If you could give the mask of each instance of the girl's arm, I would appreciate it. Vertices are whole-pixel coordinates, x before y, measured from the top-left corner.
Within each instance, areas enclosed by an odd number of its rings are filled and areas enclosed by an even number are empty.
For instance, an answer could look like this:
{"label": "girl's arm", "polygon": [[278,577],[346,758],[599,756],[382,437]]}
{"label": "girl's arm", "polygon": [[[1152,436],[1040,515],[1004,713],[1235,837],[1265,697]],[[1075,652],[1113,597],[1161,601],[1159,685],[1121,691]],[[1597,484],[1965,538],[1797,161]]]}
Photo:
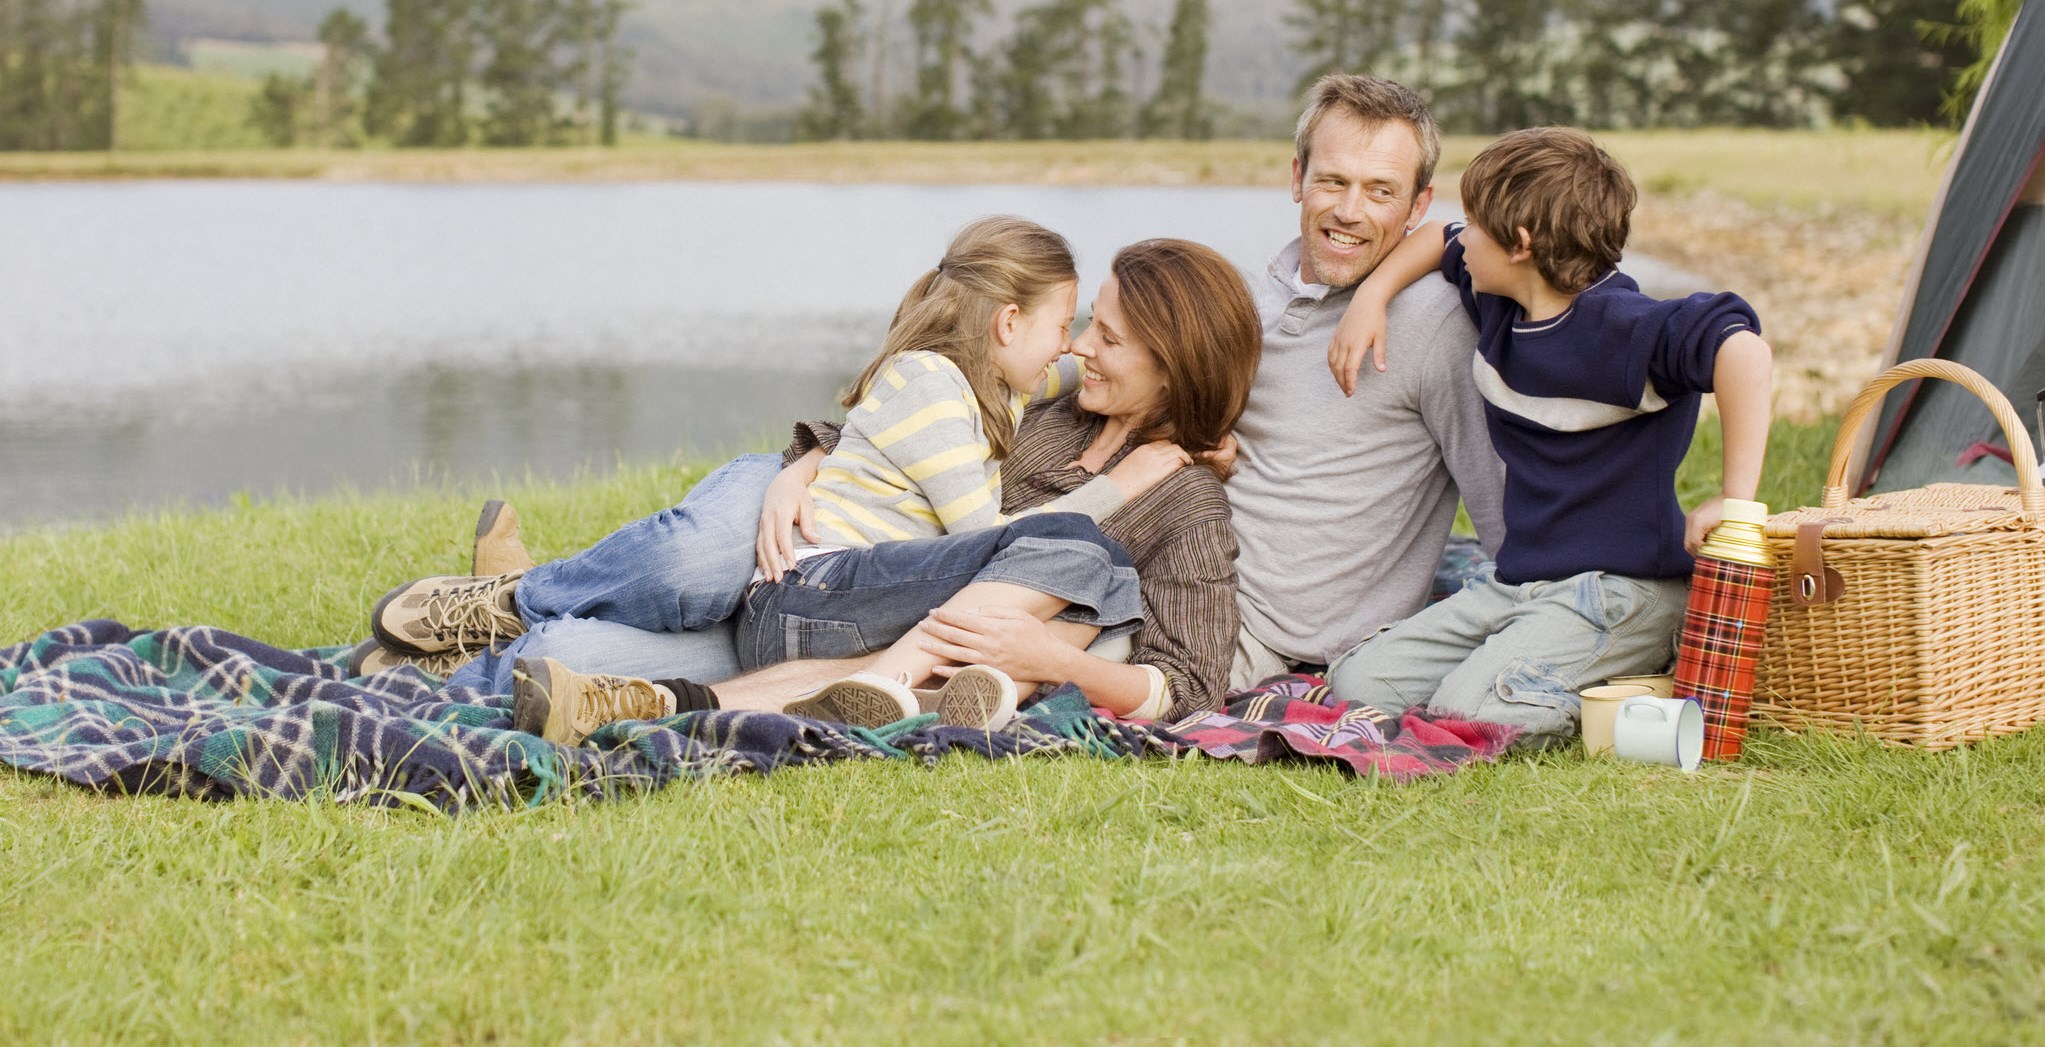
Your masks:
{"label": "girl's arm", "polygon": [[1386,370],[1386,317],[1391,300],[1398,292],[1440,267],[1445,248],[1444,223],[1437,221],[1422,225],[1402,241],[1359,285],[1329,345],[1328,360],[1331,372],[1346,397],[1354,394],[1358,372],[1364,359],[1371,356],[1376,371]]}

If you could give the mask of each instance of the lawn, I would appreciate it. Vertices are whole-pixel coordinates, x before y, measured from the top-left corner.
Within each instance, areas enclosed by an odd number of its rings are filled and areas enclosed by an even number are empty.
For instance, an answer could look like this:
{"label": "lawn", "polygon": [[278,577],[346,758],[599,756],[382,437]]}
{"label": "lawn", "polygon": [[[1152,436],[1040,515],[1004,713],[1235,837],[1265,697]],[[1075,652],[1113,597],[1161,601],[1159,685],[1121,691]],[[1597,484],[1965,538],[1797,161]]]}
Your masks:
{"label": "lawn", "polygon": [[[11,934],[1,962],[0,1041],[757,1042],[895,1041],[1504,1042],[2012,1042],[2034,1037],[2045,1006],[2045,731],[1940,755],[1887,750],[1861,740],[1758,733],[1744,761],[1691,776],[1564,753],[1520,757],[1399,788],[1318,768],[1061,760],[844,765],[682,784],[645,799],[458,817],[257,800],[222,804],[101,796],[0,769],[0,918]],[[171,511],[100,526],[0,537],[0,640],[93,614],[144,624],[215,623],[291,646],[353,639],[374,596],[405,576],[460,568],[477,489],[301,499],[263,495],[217,511]],[[578,549],[624,519],[670,503],[702,472],[696,467],[643,465],[566,484],[508,483],[543,555]],[[1775,435],[1765,496],[1783,505],[1814,499],[1831,429],[1783,425]],[[1709,425],[1681,483],[1690,498],[1716,483]]]}

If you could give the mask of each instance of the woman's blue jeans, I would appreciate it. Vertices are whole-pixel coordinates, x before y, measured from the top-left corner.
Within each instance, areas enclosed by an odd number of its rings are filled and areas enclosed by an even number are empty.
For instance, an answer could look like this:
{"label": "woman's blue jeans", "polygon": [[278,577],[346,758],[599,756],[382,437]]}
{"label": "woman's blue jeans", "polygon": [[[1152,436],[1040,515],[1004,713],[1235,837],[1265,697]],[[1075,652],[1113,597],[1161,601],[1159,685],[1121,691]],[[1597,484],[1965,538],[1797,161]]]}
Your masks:
{"label": "woman's blue jeans", "polygon": [[626,525],[577,555],[534,567],[520,581],[515,596],[528,631],[501,651],[475,660],[449,677],[449,684],[477,687],[493,693],[509,693],[514,658],[552,656],[580,672],[716,681],[739,673],[730,622],[756,570],[755,535],[765,492],[780,468],[779,455],[755,454],[743,456],[705,476],[678,505]]}
{"label": "woman's blue jeans", "polygon": [[1048,513],[1019,517],[1005,526],[841,551],[807,558],[776,581],[757,582],[747,591],[737,630],[738,657],[745,670],[802,658],[850,658],[881,650],[906,634],[932,610],[973,582],[1005,582],[1055,596],[1069,603],[1057,618],[1100,626],[1105,637],[1136,629],[1144,617],[1139,582],[1127,553],[1083,514]]}

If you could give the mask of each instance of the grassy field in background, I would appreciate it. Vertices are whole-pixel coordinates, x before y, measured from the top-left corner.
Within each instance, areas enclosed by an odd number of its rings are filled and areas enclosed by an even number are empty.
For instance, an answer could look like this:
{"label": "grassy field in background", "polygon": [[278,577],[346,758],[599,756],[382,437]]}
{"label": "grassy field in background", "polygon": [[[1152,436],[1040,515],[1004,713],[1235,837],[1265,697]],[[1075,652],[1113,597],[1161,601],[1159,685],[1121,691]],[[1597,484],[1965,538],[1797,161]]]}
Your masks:
{"label": "grassy field in background", "polygon": [[[745,145],[683,140],[640,139],[615,149],[317,151],[222,148],[104,154],[0,154],[0,180],[211,177],[413,181],[626,181],[699,179],[783,181],[1165,185],[1286,185],[1291,146],[1283,141],[1158,141],[943,143],[882,142]],[[1649,193],[1682,194],[1709,189],[1763,207],[1859,209],[1885,215],[1920,216],[1927,210],[1950,150],[1951,136],[1935,131],[1760,131],[1706,130],[1689,132],[1606,132],[1598,135]],[[1488,139],[1456,135],[1444,143],[1443,174],[1459,171]],[[246,119],[246,97],[237,105],[220,102],[208,120]]]}
{"label": "grassy field in background", "polygon": [[[329,805],[101,797],[45,779],[0,769],[1,1041],[772,1042],[1166,1042],[1970,1043],[2023,1041],[2045,1018],[2045,731],[1941,755],[1891,751],[1860,740],[1758,733],[1744,761],[1691,776],[1558,751],[1397,788],[1314,767],[1071,760],[846,765],[679,785],[646,799],[454,818]],[[289,646],[352,640],[373,597],[404,577],[462,568],[476,498],[508,493],[541,555],[577,550],[623,520],[672,503],[702,470],[645,464],[576,482],[297,499],[285,496],[0,539],[0,642],[86,615],[151,625],[211,622]],[[1815,498],[1832,426],[1783,426],[1773,436],[1765,496],[1783,505]],[[1688,498],[1715,487],[1716,440],[1707,425],[1681,479]]]}

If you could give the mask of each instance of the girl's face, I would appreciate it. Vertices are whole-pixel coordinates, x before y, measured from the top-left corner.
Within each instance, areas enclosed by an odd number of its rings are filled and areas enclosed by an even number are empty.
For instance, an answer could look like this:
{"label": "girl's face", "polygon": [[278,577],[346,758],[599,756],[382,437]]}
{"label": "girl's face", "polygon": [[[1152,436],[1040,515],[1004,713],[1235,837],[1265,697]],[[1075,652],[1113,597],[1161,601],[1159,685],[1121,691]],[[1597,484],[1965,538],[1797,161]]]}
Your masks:
{"label": "girl's face", "polygon": [[1077,281],[1066,281],[1055,288],[1032,308],[1006,307],[997,313],[993,361],[1002,380],[1014,392],[1032,393],[1041,387],[1045,370],[1067,351],[1071,326],[1075,317]]}
{"label": "girl's face", "polygon": [[1094,303],[1092,323],[1072,344],[1071,351],[1086,364],[1078,399],[1078,405],[1089,412],[1142,424],[1162,405],[1165,392],[1165,375],[1151,349],[1133,337],[1120,308],[1118,282],[1111,274],[1103,283]]}

